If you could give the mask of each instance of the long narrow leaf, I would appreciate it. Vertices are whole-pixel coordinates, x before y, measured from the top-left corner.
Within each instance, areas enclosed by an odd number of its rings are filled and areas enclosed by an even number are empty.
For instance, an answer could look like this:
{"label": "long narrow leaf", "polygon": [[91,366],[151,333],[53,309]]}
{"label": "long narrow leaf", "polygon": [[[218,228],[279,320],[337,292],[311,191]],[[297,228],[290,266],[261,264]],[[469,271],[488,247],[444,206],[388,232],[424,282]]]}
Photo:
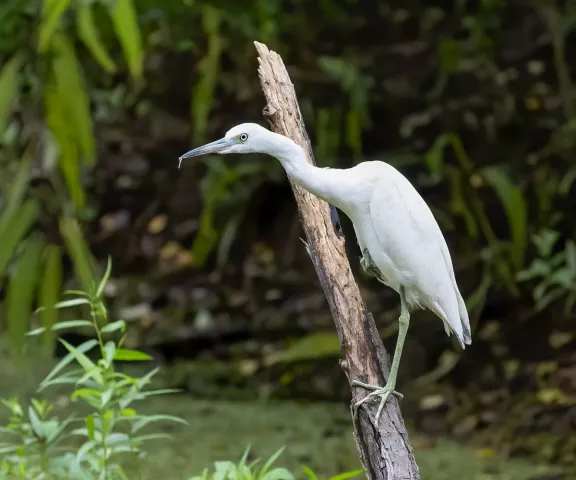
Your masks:
{"label": "long narrow leaf", "polygon": [[208,51],[206,56],[202,60],[199,65],[200,74],[199,79],[193,89],[192,96],[191,108],[193,131],[193,138],[195,142],[202,143],[204,138],[207,126],[207,121],[214,104],[215,92],[216,87],[220,70],[222,48],[222,44],[220,32],[221,18],[220,10],[212,5],[206,4],[202,7],[202,18],[204,29],[208,37]]}
{"label": "long narrow leaf", "polygon": [[337,475],[330,478],[330,480],[344,480],[356,477],[366,472],[362,469],[358,469],[356,470],[342,473]]}
{"label": "long narrow leaf", "polygon": [[91,117],[89,100],[84,81],[72,42],[62,33],[54,34],[53,45],[52,72],[60,101],[65,105],[67,118],[71,122],[68,126],[74,133],[75,138],[85,159],[89,165],[93,165],[95,161],[95,151],[93,131],[93,125]]}
{"label": "long narrow leaf", "polygon": [[55,331],[72,328],[85,327],[93,327],[93,322],[86,320],[72,320],[68,321],[63,321],[52,325],[48,328],[42,327],[35,329],[27,333],[28,336],[33,336],[38,334],[43,333],[48,330]]}
{"label": "long narrow leaf", "polygon": [[127,361],[143,361],[150,360],[153,358],[149,355],[144,353],[137,350],[118,348],[115,352],[114,356],[114,360]]}
{"label": "long narrow leaf", "polygon": [[132,76],[137,79],[142,78],[143,68],[143,50],[140,30],[138,25],[136,9],[132,0],[115,0],[111,14],[115,32],[120,42]]}
{"label": "long narrow leaf", "polygon": [[513,247],[512,252],[512,259],[514,265],[518,271],[524,266],[524,260],[528,237],[527,220],[527,205],[521,189],[515,185],[501,168],[493,167],[484,169],[483,173],[484,177],[494,190],[502,203],[507,216],[510,227]]}
{"label": "long narrow leaf", "polygon": [[308,476],[309,480],[318,480],[318,478],[314,471],[309,468],[310,467],[304,466],[303,465],[303,470],[305,471]]}
{"label": "long narrow leaf", "polygon": [[104,290],[106,283],[107,283],[111,273],[112,261],[111,263],[111,258],[109,255],[107,262],[107,266],[104,274],[98,286],[96,293],[96,298],[100,298]]}
{"label": "long narrow leaf", "polygon": [[2,213],[0,216],[0,237],[5,229],[8,222],[16,210],[21,206],[27,190],[30,176],[30,156],[24,156],[21,161],[15,176],[10,182],[9,190],[2,209]]}
{"label": "long narrow leaf", "polygon": [[[86,298],[77,298],[73,299],[59,302],[54,305],[54,308],[59,309],[68,308],[73,306],[86,305],[90,304],[89,300]],[[39,307],[36,311],[35,313],[43,312],[44,308],[43,307]]]}
{"label": "long narrow leaf", "polygon": [[68,187],[72,200],[77,208],[83,208],[85,204],[85,195],[80,180],[80,175],[78,147],[75,142],[73,132],[69,127],[70,120],[67,119],[66,105],[64,103],[58,90],[51,85],[47,85],[44,90],[45,112],[46,123],[53,136],[53,140],[57,145],[59,152],[59,167]]}
{"label": "long narrow leaf", "polygon": [[84,353],[64,340],[60,338],[59,340],[88,374],[98,383],[101,384],[103,383],[103,378],[95,363],[90,360]]}
{"label": "long narrow leaf", "polygon": [[260,480],[262,476],[266,475],[266,474],[274,463],[284,451],[285,447],[282,447],[279,449],[267,460],[259,473],[259,479],[257,480]]}
{"label": "long narrow leaf", "polygon": [[114,73],[116,70],[116,65],[109,55],[102,41],[94,19],[92,3],[87,3],[81,2],[77,8],[77,25],[79,37],[89,50],[96,61],[109,73]]}
{"label": "long narrow leaf", "polygon": [[3,136],[11,110],[11,106],[13,101],[16,96],[18,88],[18,74],[23,64],[23,58],[21,55],[17,54],[8,61],[4,65],[0,71],[0,138]]}
{"label": "long narrow leaf", "polygon": [[181,418],[169,415],[157,414],[159,415],[151,415],[139,417],[131,417],[137,420],[132,424],[131,432],[134,433],[143,428],[149,424],[153,422],[162,421],[169,421],[181,423],[188,426],[188,422]]}
{"label": "long narrow leaf", "polygon": [[71,258],[74,266],[74,269],[83,286],[84,290],[88,291],[92,288],[93,282],[93,276],[92,257],[87,245],[76,220],[70,217],[63,217],[60,223],[60,230],[65,242],[67,251]]}
{"label": "long narrow leaf", "polygon": [[61,18],[64,13],[70,4],[70,0],[43,0],[42,21],[39,36],[38,47],[38,51],[42,53],[46,52],[50,44],[50,41],[59,24]]}
{"label": "long narrow leaf", "polygon": [[53,354],[56,340],[52,327],[58,322],[58,312],[55,306],[59,299],[62,283],[62,274],[61,251],[60,247],[56,245],[49,245],[46,249],[43,276],[39,292],[39,303],[42,309],[41,316],[41,323],[45,331],[42,341],[42,349],[45,356],[49,357]]}
{"label": "long narrow leaf", "polygon": [[41,258],[45,243],[42,237],[36,236],[29,240],[25,246],[23,253],[9,282],[7,296],[7,328],[13,354],[15,359],[20,359],[23,352],[25,334],[29,327],[29,323],[32,310],[32,303],[36,286],[38,282]]}
{"label": "long narrow leaf", "polygon": [[8,221],[5,228],[0,234],[0,276],[3,272],[13,255],[16,248],[20,243],[24,235],[28,230],[36,219],[39,213],[37,203],[34,199],[29,199],[17,209]]}
{"label": "long narrow leaf", "polygon": [[[45,385],[49,382],[65,367],[69,364],[75,359],[74,355],[70,352],[58,363],[40,385],[39,390],[43,389]],[[85,342],[76,348],[76,351],[79,352],[85,353],[89,351],[99,344],[94,338]]]}

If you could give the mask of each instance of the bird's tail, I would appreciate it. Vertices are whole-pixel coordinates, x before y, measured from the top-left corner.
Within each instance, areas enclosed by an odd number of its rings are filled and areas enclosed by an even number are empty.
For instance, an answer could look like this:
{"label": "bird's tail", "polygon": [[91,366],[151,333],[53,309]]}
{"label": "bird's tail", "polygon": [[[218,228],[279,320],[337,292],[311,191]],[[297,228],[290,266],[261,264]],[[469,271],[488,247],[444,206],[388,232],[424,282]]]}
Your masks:
{"label": "bird's tail", "polygon": [[445,285],[444,294],[432,300],[431,304],[429,308],[443,320],[444,325],[447,335],[454,333],[462,349],[471,344],[471,331],[467,309],[464,301],[455,283],[453,281],[453,289],[449,287],[449,283]]}
{"label": "bird's tail", "polygon": [[470,323],[466,305],[456,285],[455,284],[455,289],[457,297],[459,313],[461,325],[462,323],[463,340],[466,345],[470,345],[472,343]]}

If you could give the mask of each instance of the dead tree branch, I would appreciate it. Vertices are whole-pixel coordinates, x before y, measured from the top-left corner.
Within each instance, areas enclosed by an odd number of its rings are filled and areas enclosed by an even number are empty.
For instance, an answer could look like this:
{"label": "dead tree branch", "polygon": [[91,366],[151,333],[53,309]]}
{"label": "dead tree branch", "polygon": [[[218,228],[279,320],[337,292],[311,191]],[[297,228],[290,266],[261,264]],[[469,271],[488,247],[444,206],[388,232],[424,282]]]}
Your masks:
{"label": "dead tree branch", "polygon": [[[356,380],[367,383],[384,385],[388,376],[389,366],[388,357],[371,314],[367,311],[352,273],[345,251],[344,239],[337,236],[332,225],[328,204],[291,182],[292,187],[307,240],[307,249],[325,293],[339,337],[345,359],[341,362],[349,381]],[[374,422],[378,403],[370,403],[360,408],[357,420],[354,424],[356,441],[362,462],[370,480],[419,480],[419,472],[397,401],[391,396],[380,418],[379,425]],[[293,85],[281,57],[263,44],[255,42],[259,57],[259,77],[267,102],[264,113],[273,131],[290,138],[302,147],[308,154],[308,161],[314,164],[311,144],[306,131]],[[367,394],[363,389],[352,388],[352,401],[357,402]]]}

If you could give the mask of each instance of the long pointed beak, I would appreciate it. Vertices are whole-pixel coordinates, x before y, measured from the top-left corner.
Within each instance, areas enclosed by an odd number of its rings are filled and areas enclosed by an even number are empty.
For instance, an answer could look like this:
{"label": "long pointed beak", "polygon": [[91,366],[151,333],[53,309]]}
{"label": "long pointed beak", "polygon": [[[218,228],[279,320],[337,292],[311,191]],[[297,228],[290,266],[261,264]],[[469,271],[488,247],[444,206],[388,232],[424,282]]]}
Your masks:
{"label": "long pointed beak", "polygon": [[222,151],[236,144],[233,139],[223,138],[207,144],[196,148],[191,150],[179,157],[179,169],[183,159],[188,158],[211,154],[222,153]]}

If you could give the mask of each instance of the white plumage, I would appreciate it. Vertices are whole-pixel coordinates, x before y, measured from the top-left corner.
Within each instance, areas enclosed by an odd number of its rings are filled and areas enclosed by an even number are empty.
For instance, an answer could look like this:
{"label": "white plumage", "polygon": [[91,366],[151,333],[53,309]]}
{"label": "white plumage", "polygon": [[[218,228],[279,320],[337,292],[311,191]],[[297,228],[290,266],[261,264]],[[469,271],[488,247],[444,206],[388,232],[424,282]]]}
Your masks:
{"label": "white plumage", "polygon": [[290,177],[305,189],[337,207],[351,219],[363,256],[362,265],[382,282],[400,294],[402,309],[398,341],[387,385],[380,387],[354,382],[354,384],[375,390],[357,405],[374,396],[382,397],[377,418],[389,394],[401,395],[394,390],[397,370],[409,320],[409,311],[418,307],[432,310],[443,322],[447,334],[453,333],[462,347],[472,342],[467,309],[457,286],[450,254],[444,237],[429,207],[409,181],[391,165],[380,161],[367,161],[348,169],[319,168],[308,163],[304,151],[290,139],[272,132],[256,124],[246,123],[232,128],[222,139],[186,153],[179,159],[208,154],[249,153],[265,153],[278,159]]}

